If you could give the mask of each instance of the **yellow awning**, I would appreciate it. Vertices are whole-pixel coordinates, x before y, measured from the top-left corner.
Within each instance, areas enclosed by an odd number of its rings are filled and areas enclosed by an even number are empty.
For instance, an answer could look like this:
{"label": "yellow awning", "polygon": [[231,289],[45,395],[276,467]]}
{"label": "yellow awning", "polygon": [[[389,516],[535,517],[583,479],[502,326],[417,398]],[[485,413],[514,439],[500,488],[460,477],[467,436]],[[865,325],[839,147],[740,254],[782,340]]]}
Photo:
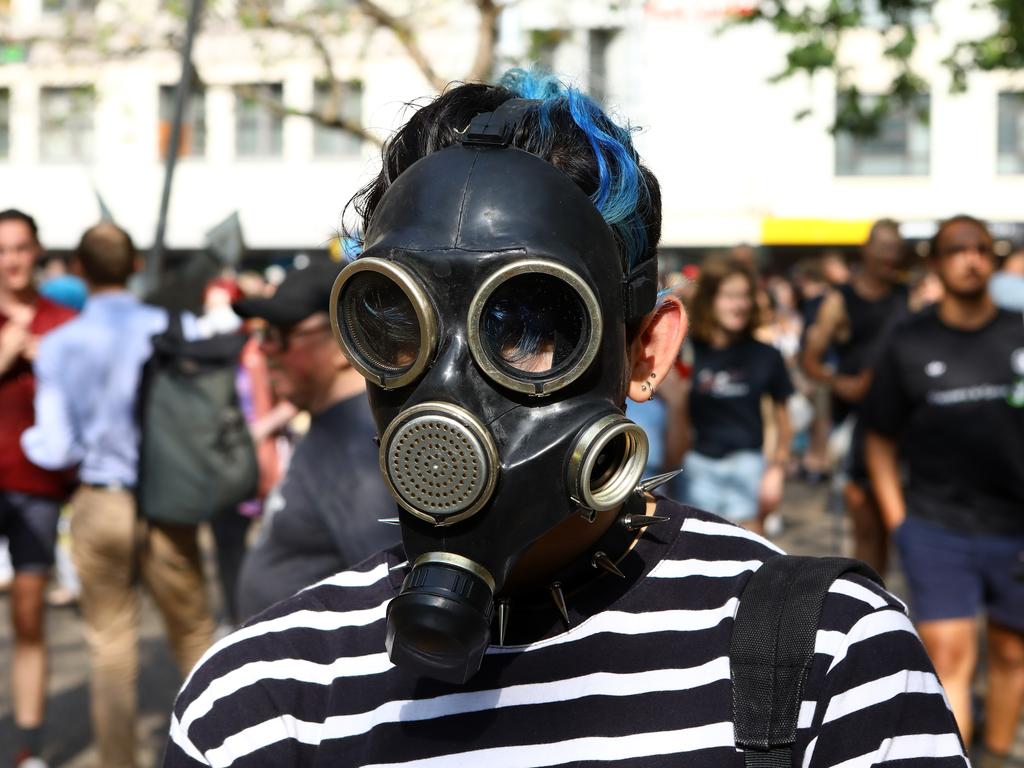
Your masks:
{"label": "yellow awning", "polygon": [[766,217],[761,224],[761,245],[859,245],[865,242],[873,220],[856,220]]}

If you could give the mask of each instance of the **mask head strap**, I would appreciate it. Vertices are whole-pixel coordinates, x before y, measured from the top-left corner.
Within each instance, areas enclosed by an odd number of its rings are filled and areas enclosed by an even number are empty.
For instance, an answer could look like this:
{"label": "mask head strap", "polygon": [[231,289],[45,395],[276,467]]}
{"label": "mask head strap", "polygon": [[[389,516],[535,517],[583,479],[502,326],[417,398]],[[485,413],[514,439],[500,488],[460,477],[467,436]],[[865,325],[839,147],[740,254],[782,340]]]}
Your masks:
{"label": "mask head strap", "polygon": [[624,315],[627,325],[633,325],[653,310],[657,302],[658,290],[658,275],[657,260],[653,258],[648,258],[635,267],[623,278],[622,287]]}
{"label": "mask head strap", "polygon": [[462,146],[506,147],[510,144],[513,134],[528,110],[542,100],[515,98],[503,102],[496,110],[476,115],[462,135],[461,142]]}

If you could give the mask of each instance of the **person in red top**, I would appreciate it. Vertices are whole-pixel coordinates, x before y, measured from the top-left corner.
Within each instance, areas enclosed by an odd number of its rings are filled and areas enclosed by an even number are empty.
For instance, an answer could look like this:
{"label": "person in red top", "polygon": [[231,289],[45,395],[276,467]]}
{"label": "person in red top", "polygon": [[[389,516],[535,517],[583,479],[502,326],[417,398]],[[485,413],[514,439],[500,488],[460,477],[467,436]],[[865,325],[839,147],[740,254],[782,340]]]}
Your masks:
{"label": "person in red top", "polygon": [[34,423],[33,400],[36,388],[31,365],[40,337],[74,316],[74,311],[38,295],[33,282],[35,265],[42,251],[34,218],[14,209],[0,211],[0,535],[8,537],[15,574],[11,590],[12,622],[15,636],[12,674],[14,717],[21,741],[16,766],[36,757],[33,766],[44,765],[38,758],[45,707],[47,661],[43,633],[44,591],[53,562],[57,522],[61,503],[69,488],[64,475],[41,469],[27,460],[20,446],[20,435]]}

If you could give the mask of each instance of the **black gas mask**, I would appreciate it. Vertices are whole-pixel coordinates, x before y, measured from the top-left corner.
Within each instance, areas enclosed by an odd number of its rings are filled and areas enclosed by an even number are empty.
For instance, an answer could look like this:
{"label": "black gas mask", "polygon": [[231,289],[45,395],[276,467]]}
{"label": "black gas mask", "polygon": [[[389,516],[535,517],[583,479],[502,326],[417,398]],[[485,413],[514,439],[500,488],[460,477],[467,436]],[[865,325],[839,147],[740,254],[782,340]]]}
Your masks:
{"label": "black gas mask", "polygon": [[365,233],[363,254],[339,274],[331,301],[332,326],[351,363],[368,379],[370,404],[380,433],[380,468],[399,507],[403,541],[411,568],[400,593],[388,606],[387,647],[393,663],[439,679],[463,683],[477,671],[490,638],[494,603],[518,557],[535,541],[574,514],[589,516],[618,507],[635,490],[647,458],[647,437],[621,411],[630,376],[626,331],[654,308],[656,300],[656,266],[652,258],[624,279],[622,261],[612,231],[584,192],[558,169],[536,156],[507,146],[515,124],[532,102],[517,99],[473,120],[461,143],[424,157],[400,175],[381,199]]}

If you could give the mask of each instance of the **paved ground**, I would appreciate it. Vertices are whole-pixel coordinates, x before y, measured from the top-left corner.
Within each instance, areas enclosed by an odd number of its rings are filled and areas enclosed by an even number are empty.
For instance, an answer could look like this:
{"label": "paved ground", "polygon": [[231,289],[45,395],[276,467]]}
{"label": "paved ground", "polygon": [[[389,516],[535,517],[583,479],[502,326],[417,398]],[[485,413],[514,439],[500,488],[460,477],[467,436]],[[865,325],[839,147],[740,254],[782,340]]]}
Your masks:
{"label": "paved ground", "polygon": [[[87,657],[79,619],[74,608],[50,609],[47,628],[52,657],[51,692],[46,732],[48,745],[45,756],[54,768],[95,768],[97,759],[90,746],[91,736],[88,714]],[[145,599],[141,632],[140,704],[139,708],[140,766],[146,768],[157,764],[167,730],[168,716],[180,679],[163,637],[159,616],[150,602]],[[782,510],[783,530],[775,540],[790,552],[797,554],[848,554],[848,529],[841,516],[827,511],[827,490],[791,482]],[[11,765],[13,758],[12,742],[14,734],[9,691],[5,680],[0,677],[0,768]],[[8,669],[10,654],[10,630],[6,595],[0,598],[0,649],[0,669]],[[903,582],[896,572],[887,579],[890,589],[902,596]],[[1023,738],[1018,740],[1019,754],[1024,754]]]}

